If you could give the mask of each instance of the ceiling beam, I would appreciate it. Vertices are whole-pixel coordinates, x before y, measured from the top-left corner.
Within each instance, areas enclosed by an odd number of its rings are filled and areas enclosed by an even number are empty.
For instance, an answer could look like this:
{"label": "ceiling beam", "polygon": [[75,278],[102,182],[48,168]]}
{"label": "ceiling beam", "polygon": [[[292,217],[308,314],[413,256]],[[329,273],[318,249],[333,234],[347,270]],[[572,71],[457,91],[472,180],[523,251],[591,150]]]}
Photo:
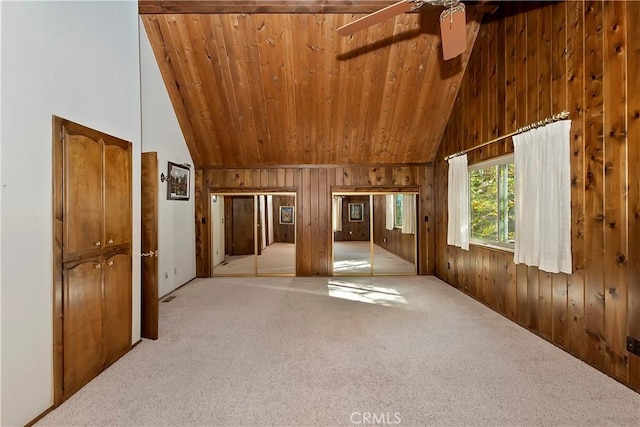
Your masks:
{"label": "ceiling beam", "polygon": [[239,13],[369,13],[396,2],[392,0],[282,0],[187,0],[139,0],[139,14],[216,14]]}
{"label": "ceiling beam", "polygon": [[[398,1],[389,0],[261,0],[139,0],[139,14],[200,14],[269,13],[371,13]],[[500,1],[478,0],[480,1],[463,1],[467,4],[473,4],[481,13],[494,13]]]}

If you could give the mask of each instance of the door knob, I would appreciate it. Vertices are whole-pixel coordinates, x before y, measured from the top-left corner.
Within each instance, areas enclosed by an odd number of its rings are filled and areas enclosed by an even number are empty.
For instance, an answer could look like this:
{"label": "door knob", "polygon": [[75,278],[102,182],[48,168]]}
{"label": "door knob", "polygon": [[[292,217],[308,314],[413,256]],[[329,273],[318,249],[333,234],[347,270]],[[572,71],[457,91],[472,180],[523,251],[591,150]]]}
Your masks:
{"label": "door knob", "polygon": [[107,242],[107,244],[111,245],[112,244],[115,242],[111,239],[110,238]]}
{"label": "door knob", "polygon": [[99,263],[94,265],[94,269],[98,270],[101,269],[101,265]]}
{"label": "door knob", "polygon": [[101,246],[101,242],[99,241],[98,241],[93,244],[97,247],[100,247]]}
{"label": "door knob", "polygon": [[112,265],[113,267],[114,263],[111,259],[110,261],[108,261],[107,265],[111,267]]}

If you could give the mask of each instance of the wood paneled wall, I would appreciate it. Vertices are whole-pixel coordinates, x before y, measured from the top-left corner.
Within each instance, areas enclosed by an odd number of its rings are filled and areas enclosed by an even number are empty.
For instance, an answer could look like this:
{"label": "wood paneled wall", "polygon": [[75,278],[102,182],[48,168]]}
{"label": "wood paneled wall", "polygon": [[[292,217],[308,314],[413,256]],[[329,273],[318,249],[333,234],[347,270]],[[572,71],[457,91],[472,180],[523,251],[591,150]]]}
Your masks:
{"label": "wood paneled wall", "polygon": [[273,196],[273,222],[272,226],[274,230],[273,237],[274,235],[274,242],[289,243],[295,243],[295,224],[280,224],[280,206],[295,206],[295,198],[292,196]]}
{"label": "wood paneled wall", "polygon": [[418,206],[418,274],[433,274],[435,267],[435,258],[433,177],[434,167],[427,165],[412,166],[323,166],[250,169],[215,169],[195,171],[196,222],[196,268],[198,277],[209,277],[211,273],[210,252],[210,208],[209,196],[211,192],[240,191],[295,191],[297,195],[296,223],[297,243],[296,267],[298,276],[331,275],[331,191],[361,191],[373,189],[397,191],[418,189],[420,194]]}
{"label": "wood paneled wall", "polygon": [[[535,10],[510,10],[505,5],[495,18],[482,26],[436,160],[437,248],[436,272],[439,277],[602,371],[640,391],[640,358],[626,352],[625,341],[627,334],[640,338],[640,173],[640,81],[640,2],[569,1],[550,4]],[[444,156],[504,134],[563,110],[571,111],[572,234],[573,274],[550,274],[512,262],[512,254],[474,246],[469,252],[446,246],[447,172]],[[511,139],[470,153],[470,163],[512,151]]]}

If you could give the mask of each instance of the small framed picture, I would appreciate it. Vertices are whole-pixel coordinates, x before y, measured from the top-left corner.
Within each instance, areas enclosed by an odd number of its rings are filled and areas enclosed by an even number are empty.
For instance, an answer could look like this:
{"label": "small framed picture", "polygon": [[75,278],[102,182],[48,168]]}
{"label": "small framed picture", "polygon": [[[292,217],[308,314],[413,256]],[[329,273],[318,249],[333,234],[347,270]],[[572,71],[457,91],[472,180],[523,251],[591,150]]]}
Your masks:
{"label": "small framed picture", "polygon": [[190,168],[184,165],[168,162],[167,191],[167,200],[189,200],[190,196],[190,190],[189,186],[190,180]]}
{"label": "small framed picture", "polygon": [[279,223],[282,224],[293,224],[295,223],[294,216],[294,207],[292,206],[280,206],[279,215]]}
{"label": "small framed picture", "polygon": [[362,203],[349,203],[349,221],[352,222],[362,222],[364,218],[363,217],[364,204]]}

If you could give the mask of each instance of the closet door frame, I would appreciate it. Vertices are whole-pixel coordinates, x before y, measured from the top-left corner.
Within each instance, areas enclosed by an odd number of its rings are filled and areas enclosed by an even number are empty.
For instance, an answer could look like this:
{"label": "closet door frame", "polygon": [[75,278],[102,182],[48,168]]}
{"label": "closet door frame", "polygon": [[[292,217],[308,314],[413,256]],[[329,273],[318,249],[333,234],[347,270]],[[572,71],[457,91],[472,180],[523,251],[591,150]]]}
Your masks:
{"label": "closet door frame", "polygon": [[359,276],[363,277],[372,276],[414,276],[419,274],[418,242],[419,226],[419,220],[416,221],[416,230],[414,240],[414,272],[410,273],[374,273],[374,266],[374,196],[378,195],[397,194],[410,194],[416,197],[416,220],[420,215],[420,187],[408,186],[387,187],[383,186],[377,187],[359,187],[335,186],[331,188],[331,211],[331,219],[334,214],[332,201],[335,196],[369,196],[369,207],[370,257],[371,261],[369,274],[363,273],[348,273],[335,271],[335,235],[332,225],[329,230],[331,237],[331,258],[330,262],[331,268],[331,274],[333,277],[346,276]]}
{"label": "closet door frame", "polygon": [[[64,273],[65,263],[74,262],[88,256],[98,256],[101,261],[106,257],[111,257],[118,253],[127,254],[132,263],[132,217],[128,223],[129,237],[129,243],[107,247],[101,246],[95,253],[79,254],[71,254],[66,258],[63,251],[64,232],[63,228],[64,212],[64,134],[66,126],[82,130],[86,134],[101,138],[104,144],[114,144],[123,147],[128,145],[130,169],[133,165],[131,143],[121,139],[56,116],[52,116],[52,171],[53,175],[52,204],[53,263],[52,268],[53,306],[52,314],[53,332],[53,407],[57,407],[77,390],[64,390],[64,347],[63,338],[64,326],[63,322],[64,306],[63,302],[64,288]],[[133,191],[130,187],[129,207],[132,207]],[[102,223],[101,241],[104,240],[104,217]],[[107,368],[107,364],[102,366],[101,371]],[[131,349],[132,344],[127,351]]]}
{"label": "closet door frame", "polygon": [[[213,211],[211,213],[211,197],[215,195],[227,197],[240,196],[253,196],[254,200],[254,214],[253,223],[254,245],[254,269],[253,273],[247,273],[232,275],[214,274],[211,255],[207,261],[209,273],[208,277],[297,277],[298,253],[298,238],[297,234],[298,222],[298,204],[299,196],[297,188],[288,188],[263,189],[247,188],[243,190],[222,188],[220,189],[210,188],[208,196],[207,210],[209,221],[208,234],[209,254],[213,253],[213,237],[211,224],[214,219]],[[295,214],[294,229],[295,254],[294,259],[294,274],[268,273],[258,273],[258,233],[259,205],[258,196],[268,196],[266,195],[279,196],[290,196],[294,197],[294,210]]]}

